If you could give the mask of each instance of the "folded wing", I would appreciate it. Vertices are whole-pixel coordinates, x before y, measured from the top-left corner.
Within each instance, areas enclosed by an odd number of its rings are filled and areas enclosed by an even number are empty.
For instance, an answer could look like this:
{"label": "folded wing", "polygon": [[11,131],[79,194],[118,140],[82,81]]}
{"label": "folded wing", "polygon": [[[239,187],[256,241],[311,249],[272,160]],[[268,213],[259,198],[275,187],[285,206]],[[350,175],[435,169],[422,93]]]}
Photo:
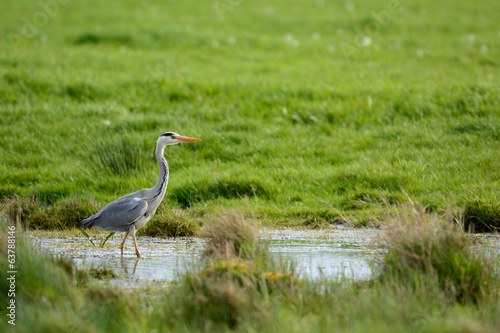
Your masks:
{"label": "folded wing", "polygon": [[142,218],[147,211],[148,205],[146,201],[136,198],[132,198],[122,197],[112,202],[106,206],[98,213],[82,221],[85,227],[93,226],[94,228],[112,231],[127,231],[131,224],[133,224]]}

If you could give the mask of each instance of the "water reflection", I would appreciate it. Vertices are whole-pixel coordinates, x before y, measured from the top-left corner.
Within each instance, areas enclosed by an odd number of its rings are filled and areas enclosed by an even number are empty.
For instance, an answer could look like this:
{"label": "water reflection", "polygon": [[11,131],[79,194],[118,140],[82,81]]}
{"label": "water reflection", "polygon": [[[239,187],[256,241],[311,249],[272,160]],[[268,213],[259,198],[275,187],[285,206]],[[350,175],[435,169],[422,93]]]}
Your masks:
{"label": "water reflection", "polygon": [[137,258],[134,260],[135,262],[132,274],[133,275],[129,275],[127,268],[125,264],[125,259],[122,257],[121,256],[120,263],[121,261],[121,266],[125,275],[125,276],[129,277],[133,277],[136,273],[137,272],[137,268],[141,259],[142,258]]}

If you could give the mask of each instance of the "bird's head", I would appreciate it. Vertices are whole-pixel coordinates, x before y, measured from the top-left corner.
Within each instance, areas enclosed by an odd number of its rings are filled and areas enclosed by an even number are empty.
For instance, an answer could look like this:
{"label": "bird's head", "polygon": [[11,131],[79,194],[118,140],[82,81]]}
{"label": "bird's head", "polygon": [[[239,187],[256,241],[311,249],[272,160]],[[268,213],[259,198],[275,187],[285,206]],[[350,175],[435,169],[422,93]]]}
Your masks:
{"label": "bird's head", "polygon": [[170,145],[177,144],[182,142],[199,141],[203,141],[200,139],[182,136],[176,133],[172,132],[165,132],[158,140],[158,142],[166,146],[166,145]]}

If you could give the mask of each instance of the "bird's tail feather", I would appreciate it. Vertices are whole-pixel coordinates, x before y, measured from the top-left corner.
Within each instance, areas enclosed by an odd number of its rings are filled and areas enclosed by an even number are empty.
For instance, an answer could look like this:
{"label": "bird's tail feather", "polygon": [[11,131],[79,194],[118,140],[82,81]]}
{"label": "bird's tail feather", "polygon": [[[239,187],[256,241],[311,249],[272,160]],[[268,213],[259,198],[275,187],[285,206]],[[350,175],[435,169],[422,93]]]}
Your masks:
{"label": "bird's tail feather", "polygon": [[86,228],[91,227],[93,223],[93,219],[91,218],[86,218],[88,219],[84,219],[82,222],[82,223],[85,229]]}

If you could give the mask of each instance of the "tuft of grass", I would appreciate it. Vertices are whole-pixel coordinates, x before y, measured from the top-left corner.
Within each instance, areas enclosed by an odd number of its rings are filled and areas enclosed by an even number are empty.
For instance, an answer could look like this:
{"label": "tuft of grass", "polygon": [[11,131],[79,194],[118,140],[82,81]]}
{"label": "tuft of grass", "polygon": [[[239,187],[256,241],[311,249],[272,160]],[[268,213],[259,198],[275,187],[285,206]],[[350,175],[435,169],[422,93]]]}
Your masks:
{"label": "tuft of grass", "polygon": [[204,252],[205,257],[220,258],[227,260],[234,257],[247,258],[254,258],[257,253],[257,234],[255,228],[240,214],[236,212],[232,213],[210,219],[206,223],[203,230],[203,235],[207,238],[208,243]]}
{"label": "tuft of grass", "polygon": [[110,44],[127,45],[132,42],[132,38],[128,35],[118,35],[114,36],[91,33],[85,33],[78,36],[72,40],[72,43],[76,45],[95,44]]}
{"label": "tuft of grass", "polygon": [[92,150],[87,149],[90,167],[96,172],[103,172],[112,175],[124,176],[137,171],[143,171],[145,162],[144,154],[140,146],[130,138],[125,135],[118,140],[113,140],[106,142],[95,142]]}
{"label": "tuft of grass", "polygon": [[72,228],[81,228],[81,221],[86,218],[95,213],[96,202],[92,199],[73,197],[69,197],[60,201],[51,209],[45,215],[50,221],[51,217],[58,226],[57,229]]}
{"label": "tuft of grass", "polygon": [[33,198],[23,197],[16,194],[9,197],[1,199],[0,209],[0,213],[5,216],[14,223],[22,225],[23,216],[30,215],[37,211],[37,206]]}
{"label": "tuft of grass", "polygon": [[275,195],[273,189],[260,179],[254,178],[230,177],[218,179],[212,182],[203,181],[199,183],[191,183],[182,187],[176,187],[171,191],[170,196],[180,204],[184,208],[190,208],[194,203],[218,199],[218,198],[235,199],[241,199],[247,197],[260,197],[266,199],[272,198]]}
{"label": "tuft of grass", "polygon": [[70,190],[65,187],[55,186],[51,185],[44,188],[36,189],[31,194],[32,198],[41,205],[48,206],[54,205],[57,202],[62,199],[67,199],[70,194]]}
{"label": "tuft of grass", "polygon": [[196,330],[200,330],[204,327],[210,327],[215,330],[220,330],[226,328],[234,329],[245,320],[251,317],[255,317],[254,304],[259,301],[253,285],[248,279],[244,279],[237,269],[232,268],[223,272],[213,270],[209,273],[204,272],[202,275],[191,275],[183,281],[182,285],[171,294],[183,299],[177,303],[177,314],[174,318],[182,322],[189,323],[189,326]]}
{"label": "tuft of grass", "polygon": [[84,83],[69,84],[62,88],[62,94],[67,96],[73,99],[83,102],[88,100],[93,101],[104,95],[104,94],[91,84],[82,82]]}
{"label": "tuft of grass", "polygon": [[301,226],[303,226],[310,229],[323,229],[328,228],[330,227],[331,219],[323,217],[317,216],[313,216],[307,218],[301,222]]}
{"label": "tuft of grass", "polygon": [[75,273],[74,273],[76,281],[78,285],[87,285],[92,279],[104,281],[110,280],[117,277],[113,271],[109,269],[92,268],[83,270],[77,269]]}
{"label": "tuft of grass", "polygon": [[468,231],[479,232],[500,232],[500,204],[491,204],[480,201],[476,201],[466,204],[463,214],[464,224],[464,229]]}
{"label": "tuft of grass", "polygon": [[494,267],[492,260],[485,256],[480,255],[469,237],[463,232],[455,219],[454,214],[450,211],[443,215],[431,214],[421,205],[412,203],[401,211],[386,215],[387,221],[387,230],[384,238],[388,247],[388,252],[384,258],[384,267],[379,278],[383,280],[388,280],[411,289],[424,290],[435,281],[446,297],[463,304],[472,303],[477,303],[493,290],[496,282]]}
{"label": "tuft of grass", "polygon": [[89,200],[81,198],[71,197],[67,197],[57,202],[50,206],[45,206],[43,202],[39,202],[36,197],[23,197],[16,195],[2,199],[4,210],[10,218],[20,223],[21,227],[28,228],[46,230],[59,230],[77,228],[81,228],[81,221],[94,213],[96,204],[94,200]]}
{"label": "tuft of grass", "polygon": [[[288,297],[295,292],[295,285],[297,281],[292,272],[286,272],[281,264],[270,258],[266,248],[262,243],[258,241],[257,230],[241,215],[236,213],[215,217],[204,225],[203,233],[207,238],[207,247],[204,253],[206,267],[197,273],[190,274],[181,279],[180,283],[168,293],[168,299],[177,299],[173,315],[168,319],[171,325],[175,327],[181,322],[189,323],[189,330],[203,330],[208,328],[215,331],[233,330],[244,327],[244,323],[259,323],[256,327],[260,327],[267,322],[268,316],[263,307],[270,295]],[[164,306],[172,307],[171,303]]]}
{"label": "tuft of grass", "polygon": [[178,209],[172,209],[160,207],[161,211],[156,214],[151,221],[148,222],[144,227],[139,230],[139,234],[142,234],[152,236],[175,237],[187,237],[200,235],[200,227],[198,222],[194,218],[190,217],[186,211]]}

